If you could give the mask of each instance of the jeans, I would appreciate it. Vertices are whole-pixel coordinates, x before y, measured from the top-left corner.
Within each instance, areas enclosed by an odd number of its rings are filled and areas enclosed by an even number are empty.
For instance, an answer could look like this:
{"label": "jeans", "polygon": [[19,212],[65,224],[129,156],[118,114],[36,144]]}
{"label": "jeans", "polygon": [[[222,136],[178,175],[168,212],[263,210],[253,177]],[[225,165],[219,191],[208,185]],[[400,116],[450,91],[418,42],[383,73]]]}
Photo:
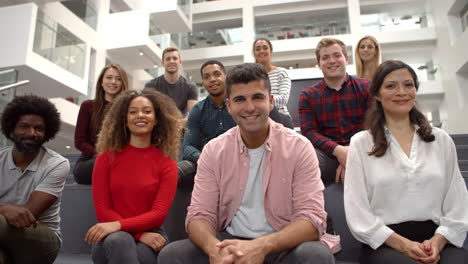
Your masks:
{"label": "jeans", "polygon": [[[317,264],[333,264],[335,261],[330,249],[319,241],[309,241],[301,244],[294,248],[279,253],[267,255],[264,262],[273,264],[277,263],[292,264],[312,263]],[[174,264],[209,263],[209,258],[204,252],[189,239],[186,239],[173,242],[161,250],[158,260],[160,263],[169,264]],[[225,231],[217,234],[218,239],[222,240],[227,239],[242,239],[234,236]]]}

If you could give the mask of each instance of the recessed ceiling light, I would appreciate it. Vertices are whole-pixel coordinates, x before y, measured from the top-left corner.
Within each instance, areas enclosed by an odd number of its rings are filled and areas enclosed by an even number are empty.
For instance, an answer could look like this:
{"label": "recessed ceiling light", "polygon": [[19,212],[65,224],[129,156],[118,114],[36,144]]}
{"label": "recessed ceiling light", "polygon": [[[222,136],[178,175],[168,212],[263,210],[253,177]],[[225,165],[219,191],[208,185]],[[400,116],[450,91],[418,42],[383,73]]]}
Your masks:
{"label": "recessed ceiling light", "polygon": [[155,65],[153,65],[153,68],[157,68],[158,67],[155,63]]}
{"label": "recessed ceiling light", "polygon": [[71,147],[67,145],[68,146],[65,146],[66,149],[70,149]]}
{"label": "recessed ceiling light", "polygon": [[142,56],[145,54],[142,52],[140,52],[139,55]]}

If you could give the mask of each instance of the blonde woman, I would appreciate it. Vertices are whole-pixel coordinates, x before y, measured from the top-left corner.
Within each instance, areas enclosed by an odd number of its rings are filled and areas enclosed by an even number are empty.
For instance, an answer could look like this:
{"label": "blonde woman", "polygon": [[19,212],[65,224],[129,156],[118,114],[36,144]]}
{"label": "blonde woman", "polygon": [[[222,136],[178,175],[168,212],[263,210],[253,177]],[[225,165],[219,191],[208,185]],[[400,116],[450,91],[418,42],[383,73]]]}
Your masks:
{"label": "blonde woman", "polygon": [[376,38],[372,36],[365,36],[360,39],[356,47],[355,52],[356,74],[357,78],[363,78],[371,81],[374,74],[381,61],[381,52],[379,44]]}

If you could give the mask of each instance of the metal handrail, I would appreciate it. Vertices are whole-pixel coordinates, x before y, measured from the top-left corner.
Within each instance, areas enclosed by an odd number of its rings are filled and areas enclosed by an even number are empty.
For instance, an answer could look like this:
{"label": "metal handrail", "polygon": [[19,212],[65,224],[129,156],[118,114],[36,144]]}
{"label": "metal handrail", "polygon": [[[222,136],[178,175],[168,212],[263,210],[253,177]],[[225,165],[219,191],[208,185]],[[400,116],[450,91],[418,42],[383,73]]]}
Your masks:
{"label": "metal handrail", "polygon": [[0,91],[6,90],[12,88],[13,88],[27,84],[31,81],[28,80],[22,80],[22,81],[1,87],[0,86]]}
{"label": "metal handrail", "polygon": [[18,72],[17,71],[16,69],[7,69],[9,70],[0,71],[0,76],[2,74],[6,74],[14,72]]}

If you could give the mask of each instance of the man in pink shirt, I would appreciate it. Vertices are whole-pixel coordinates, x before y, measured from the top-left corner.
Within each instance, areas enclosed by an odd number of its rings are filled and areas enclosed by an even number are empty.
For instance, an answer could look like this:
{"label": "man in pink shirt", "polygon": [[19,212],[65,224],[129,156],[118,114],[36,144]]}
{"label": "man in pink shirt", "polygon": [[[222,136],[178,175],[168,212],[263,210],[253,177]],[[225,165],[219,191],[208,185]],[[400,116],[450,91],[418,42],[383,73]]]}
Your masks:
{"label": "man in pink shirt", "polygon": [[335,263],[330,249],[338,243],[325,234],[326,224],[326,214],[324,210],[323,185],[315,152],[309,140],[290,129],[272,121],[268,116],[273,107],[273,97],[270,92],[269,76],[260,64],[243,64],[235,67],[228,73],[226,81],[228,111],[238,125],[212,140],[205,146],[198,161],[198,166],[192,198],[186,221],[186,227],[190,239],[173,242],[164,248],[159,255],[158,263],[265,263]]}

